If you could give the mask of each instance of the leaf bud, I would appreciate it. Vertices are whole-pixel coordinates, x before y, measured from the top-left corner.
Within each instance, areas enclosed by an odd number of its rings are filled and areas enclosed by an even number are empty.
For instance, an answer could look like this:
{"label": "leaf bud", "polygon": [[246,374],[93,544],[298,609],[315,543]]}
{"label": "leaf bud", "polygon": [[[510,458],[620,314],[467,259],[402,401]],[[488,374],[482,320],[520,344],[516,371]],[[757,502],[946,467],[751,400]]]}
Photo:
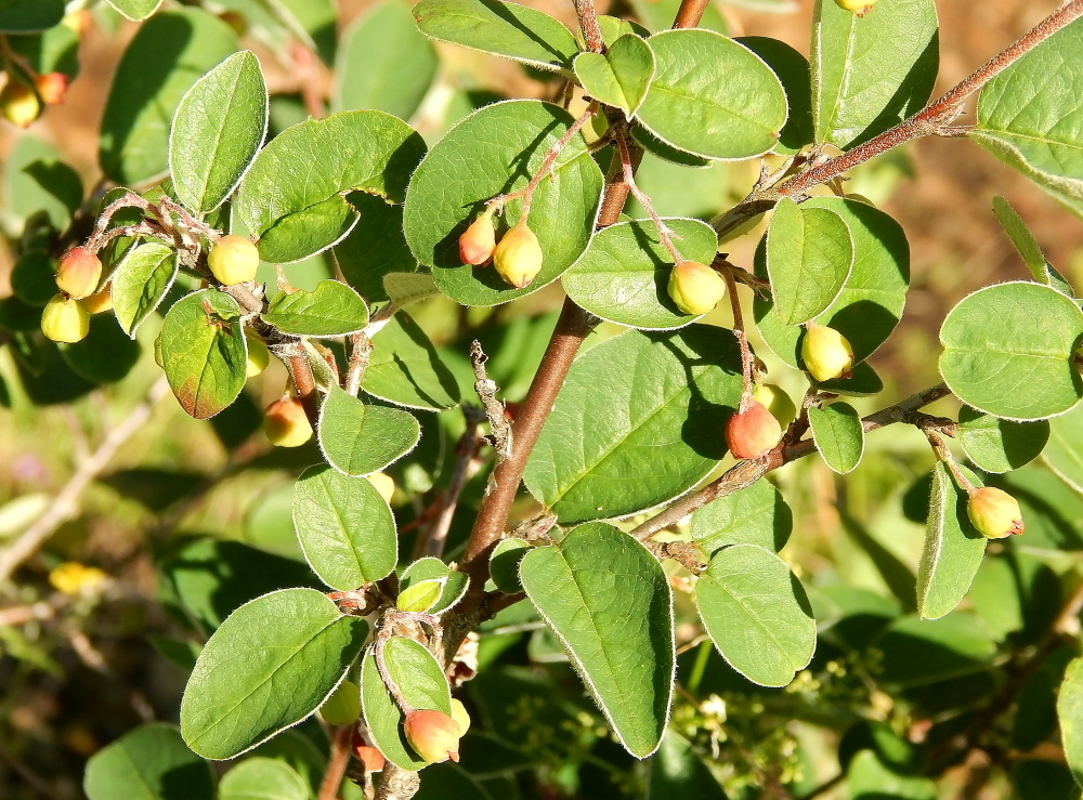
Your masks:
{"label": "leaf bud", "polygon": [[81,300],[95,293],[102,276],[102,263],[98,257],[85,247],[78,246],[69,250],[60,258],[55,279],[58,288],[74,299]]}
{"label": "leaf bud", "polygon": [[7,83],[0,92],[0,114],[10,122],[21,128],[28,128],[41,114],[41,104],[36,94],[30,87],[19,81],[9,78]]}
{"label": "leaf bud", "polygon": [[541,270],[543,258],[543,252],[537,238],[525,221],[521,221],[505,234],[493,252],[494,267],[504,280],[516,288],[521,289],[529,285]]}
{"label": "leaf bud", "polygon": [[69,77],[61,72],[49,72],[51,73],[37,75],[34,79],[35,88],[42,102],[49,105],[55,105],[63,102],[69,83]]}
{"label": "leaf bud", "polygon": [[360,694],[358,684],[348,679],[344,679],[336,689],[324,702],[319,709],[319,713],[322,719],[330,725],[338,726],[352,724],[358,719],[360,712]]}
{"label": "leaf bud", "polygon": [[781,426],[786,426],[797,417],[797,409],[790,396],[775,384],[761,384],[756,389],[754,395],[755,400],[763,404],[779,422]]}
{"label": "leaf bud", "polygon": [[41,329],[45,336],[54,342],[75,343],[85,338],[89,332],[90,315],[77,300],[58,294],[48,302],[43,310],[41,320]]}
{"label": "leaf bud", "polygon": [[351,747],[354,755],[361,763],[366,773],[381,772],[386,764],[386,760],[380,751],[367,743],[359,731],[355,729],[351,741]]}
{"label": "leaf bud", "polygon": [[674,302],[683,313],[697,315],[704,314],[714,309],[724,296],[726,289],[726,282],[716,271],[701,263],[692,261],[685,261],[673,266],[668,285],[668,293]]}
{"label": "leaf bud", "polygon": [[846,376],[853,364],[853,351],[847,339],[834,329],[811,322],[807,324],[802,344],[801,355],[807,370],[818,383]]}
{"label": "leaf bud", "polygon": [[216,279],[224,285],[229,286],[254,280],[259,264],[259,253],[255,245],[246,238],[235,235],[226,235],[215,242],[208,253],[207,260],[208,266]]}
{"label": "leaf bud", "polygon": [[408,742],[421,758],[431,763],[449,760],[459,761],[458,747],[461,731],[460,724],[450,716],[439,711],[414,709],[405,715],[404,730]]}
{"label": "leaf bud", "polygon": [[861,18],[870,11],[878,0],[835,0],[836,5],[842,9],[850,12],[859,18]]}
{"label": "leaf bud", "polygon": [[970,495],[967,505],[967,514],[974,527],[986,538],[1003,538],[1009,535],[1018,535],[1024,532],[1024,524],[1018,502],[1013,496],[996,487],[985,487],[977,490]]}
{"label": "leaf bud", "polygon": [[739,411],[729,418],[725,432],[727,444],[732,454],[739,459],[756,459],[766,454],[777,445],[782,435],[781,425],[764,404],[752,399],[743,412]]}
{"label": "leaf bud", "polygon": [[491,261],[496,247],[496,235],[495,228],[492,218],[495,206],[489,206],[481,216],[473,222],[459,238],[458,242],[460,258],[463,264],[478,266],[485,265]]}
{"label": "leaf bud", "polygon": [[313,436],[313,430],[302,405],[297,398],[275,400],[264,410],[263,429],[268,439],[273,445],[283,447],[296,447],[305,444]]}

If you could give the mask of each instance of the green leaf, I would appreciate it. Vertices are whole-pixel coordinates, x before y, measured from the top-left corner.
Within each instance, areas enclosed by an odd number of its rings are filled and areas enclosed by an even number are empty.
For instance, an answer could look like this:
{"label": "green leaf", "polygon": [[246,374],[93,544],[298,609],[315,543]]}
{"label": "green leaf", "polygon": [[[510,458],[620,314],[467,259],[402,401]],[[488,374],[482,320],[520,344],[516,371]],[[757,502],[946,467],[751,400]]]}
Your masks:
{"label": "green leaf", "polygon": [[420,424],[410,413],[401,410],[366,404],[337,387],[333,387],[321,406],[318,428],[318,438],[320,447],[331,466],[348,476],[359,477],[380,471],[413,449],[420,438]]}
{"label": "green leaf", "polygon": [[[360,214],[360,219],[347,237],[333,247],[334,258],[346,281],[371,304],[389,299],[383,280],[386,276],[396,273],[413,273],[418,265],[406,242],[403,230],[403,206],[388,203],[379,197],[357,192],[348,195],[349,202]],[[433,279],[424,274],[425,279],[431,284]]]}
{"label": "green leaf", "polygon": [[861,750],[854,757],[850,763],[846,776],[850,791],[849,797],[855,800],[922,800],[936,800],[937,796],[936,784],[928,778],[900,773],[891,769],[881,761],[873,750]]}
{"label": "green leaf", "polygon": [[337,9],[333,0],[275,0],[266,4],[287,29],[309,49],[317,53],[322,61],[329,66],[334,63],[336,39]]}
{"label": "green leaf", "polygon": [[[422,138],[401,120],[379,111],[343,111],[320,120],[308,120],[285,130],[262,149],[240,185],[233,206],[247,228],[260,238],[261,257],[270,261],[299,261],[336,243],[348,233],[357,215],[339,194],[351,190],[365,191],[401,203],[412,172],[426,151]],[[318,236],[309,229],[314,221],[319,221]]]}
{"label": "green leaf", "polygon": [[845,150],[870,139],[920,110],[931,96],[939,66],[939,43],[937,15],[934,0],[896,0],[878,5],[862,19],[827,0],[819,0],[816,5],[811,54],[813,101],[816,141],[833,144]]}
{"label": "green leaf", "polygon": [[230,295],[213,289],[206,289],[188,295],[173,305],[166,316],[160,336],[162,364],[172,390],[186,413],[197,419],[206,419],[215,415],[231,404],[241,392],[246,379],[247,344],[240,321],[242,309]]}
{"label": "green leaf", "polygon": [[64,16],[65,8],[63,0],[0,0],[0,34],[10,33],[19,34],[46,30],[58,24]]}
{"label": "green leaf", "polygon": [[43,307],[56,293],[55,272],[56,262],[43,250],[30,250],[19,257],[13,266],[10,277],[12,293],[19,301],[28,306]]}
{"label": "green leaf", "polygon": [[758,55],[772,70],[782,83],[787,98],[789,111],[786,123],[774,148],[774,152],[780,154],[795,154],[814,140],[810,72],[809,62],[804,55],[778,39],[755,36],[737,37],[738,42]]}
{"label": "green leaf", "polygon": [[[668,284],[673,265],[672,257],[660,242],[657,230],[649,220],[616,223],[599,231],[584,254],[561,278],[569,297],[579,305],[603,319],[638,328],[652,330],[682,327],[699,317],[681,312],[669,297]],[[663,218],[678,243],[681,255],[686,259],[711,264],[717,249],[717,237],[710,226],[698,220]]]}
{"label": "green leaf", "polygon": [[868,396],[875,395],[882,391],[884,387],[883,381],[867,362],[859,362],[852,367],[850,377],[834,379],[817,384],[820,391],[849,396]]}
{"label": "green leaf", "polygon": [[72,344],[60,344],[59,348],[64,359],[76,374],[98,384],[116,383],[126,377],[135,366],[141,351],[140,345],[127,337],[119,326],[115,318],[106,313],[91,317],[88,335],[82,341]]}
{"label": "green leaf", "polygon": [[[923,619],[938,619],[953,610],[966,594],[982,562],[987,541],[971,524],[967,515],[967,493],[957,485],[947,466],[938,461],[934,469],[925,546],[920,563],[917,588],[918,603],[917,610]],[[976,474],[960,465],[960,470],[976,488],[983,484]]]}
{"label": "green leaf", "polygon": [[1030,423],[1016,423],[984,414],[964,405],[959,411],[959,439],[968,457],[983,471],[991,473],[1004,473],[1023,466],[1031,461],[1041,453],[1050,435],[1050,423],[1044,420]]}
{"label": "green leaf", "polygon": [[[577,134],[560,154],[550,175],[540,182],[532,203],[529,225],[538,238],[543,252],[542,270],[527,288],[515,289],[490,268],[463,265],[458,254],[458,238],[480,213],[486,200],[524,188],[540,168],[546,153],[567,132],[574,120],[567,112],[552,104],[524,99],[488,105],[458,123],[431,151],[414,174],[406,199],[404,223],[407,242],[419,262],[434,267],[433,276],[442,293],[465,305],[495,305],[532,293],[555,280],[582,255],[590,241],[603,187],[602,173],[588,152],[584,139]],[[521,216],[521,200],[505,204],[502,229],[510,228]]]}
{"label": "green leaf", "polygon": [[595,522],[572,530],[558,545],[533,549],[521,561],[521,578],[526,593],[565,648],[621,744],[636,758],[645,758],[658,748],[668,719],[675,668],[671,590],[660,563],[635,539],[611,526]]}
{"label": "green leaf", "polygon": [[694,599],[706,630],[719,652],[734,669],[755,683],[765,686],[785,686],[791,682],[795,674],[810,663],[816,644],[816,623],[805,591],[785,563],[771,551],[752,544],[734,544],[715,553],[707,569],[696,582]]}
{"label": "green leaf", "polygon": [[[833,327],[846,337],[854,350],[855,364],[863,361],[886,341],[901,318],[909,282],[909,247],[901,226],[887,214],[864,203],[849,199],[825,197],[810,199],[801,205],[802,209],[828,209],[838,214],[849,227],[854,253],[853,267],[841,292],[828,309],[815,318],[817,323]],[[757,298],[753,306],[755,320],[761,334],[771,350],[790,366],[801,368],[800,351],[801,328],[783,325],[770,301]],[[765,244],[762,240],[756,255],[756,275],[767,278]]]}
{"label": "green leaf", "polygon": [[609,45],[605,54],[589,52],[580,53],[576,58],[574,64],[575,75],[587,94],[602,103],[622,109],[629,120],[633,119],[645,97],[655,72],[655,58],[650,46],[641,38],[633,34],[620,36],[613,44]]}
{"label": "green leaf", "polygon": [[443,581],[436,579],[431,579],[417,582],[400,592],[396,601],[396,608],[401,611],[413,613],[425,613],[437,602],[443,589]]}
{"label": "green leaf", "polygon": [[1051,36],[991,80],[980,91],[977,108],[977,127],[968,135],[1010,166],[1024,174],[1044,190],[1080,214],[1083,200],[1083,127],[1080,123],[1083,101],[1076,87],[1083,78],[1083,56],[1078,45],[1083,31],[1083,21],[1077,20]]}
{"label": "green leaf", "polygon": [[1079,404],[1069,412],[1050,420],[1049,440],[1043,452],[1043,460],[1062,480],[1078,492],[1083,493],[1083,404]]}
{"label": "green leaf", "polygon": [[1012,795],[1017,800],[1048,800],[1048,798],[1079,798],[1079,791],[1072,772],[1064,763],[1034,758],[1018,762],[1011,774],[1016,794]]}
{"label": "green leaf", "polygon": [[53,228],[59,232],[69,227],[73,212],[82,204],[83,188],[78,173],[60,159],[60,154],[51,145],[31,134],[18,136],[6,155],[3,167],[3,192],[6,212],[23,224],[32,215],[44,212]]}
{"label": "green leaf", "polygon": [[922,686],[987,670],[997,652],[997,643],[985,625],[973,615],[962,610],[936,620],[922,619],[915,615],[901,617],[891,622],[870,645],[881,652],[882,669],[878,677],[884,683],[905,686]]}
{"label": "green leaf", "polygon": [[546,14],[523,5],[495,0],[423,0],[413,7],[413,15],[421,32],[435,39],[505,57],[543,69],[559,71],[570,77],[573,59],[578,50],[573,36],[560,22]]}
{"label": "green leaf", "polygon": [[853,244],[848,227],[839,215],[827,209],[799,206],[792,199],[783,198],[776,207],[766,235],[766,264],[771,283],[773,304],[781,322],[786,325],[802,324],[814,318],[831,306],[843,288],[852,268],[854,259]]}
{"label": "green leaf", "polygon": [[235,757],[307,717],[330,696],[361,649],[369,628],[362,618],[341,615],[336,605],[320,592],[310,589],[284,589],[253,600],[233,612],[208,640],[189,679],[180,707],[181,730],[188,747],[205,758],[217,760]]}
{"label": "green leaf", "polygon": [[127,252],[113,272],[110,291],[117,319],[124,331],[134,338],[139,327],[161,303],[172,287],[179,270],[178,254],[174,249],[156,242],[149,242],[138,246]]}
{"label": "green leaf", "polygon": [[347,335],[364,329],[368,322],[368,309],[364,301],[352,288],[337,280],[323,280],[318,283],[313,291],[298,290],[292,293],[278,293],[261,319],[285,333],[309,337],[330,337]]}
{"label": "green leaf", "polygon": [[460,400],[458,385],[453,374],[443,362],[432,343],[413,319],[403,312],[399,312],[371,339],[373,347],[369,362],[362,379],[361,388],[369,394],[395,404],[417,409],[440,410],[455,406]]}
{"label": "green leaf", "polygon": [[308,784],[293,768],[283,761],[264,757],[252,757],[243,761],[228,771],[220,782],[218,800],[308,800],[310,791]]}
{"label": "green leaf", "polygon": [[134,21],[140,21],[148,17],[155,12],[161,4],[162,0],[107,0],[107,2],[123,16],[128,19]]}
{"label": "green leaf", "polygon": [[409,5],[398,0],[390,0],[376,5],[358,19],[343,33],[338,51],[334,73],[335,83],[332,106],[335,111],[351,109],[376,109],[406,120],[417,111],[437,72],[439,62],[433,46],[418,30]]}
{"label": "green leaf", "polygon": [[672,800],[676,798],[695,798],[699,800],[726,800],[726,794],[700,756],[688,741],[671,729],[667,729],[657,753],[651,758],[645,800]]}
{"label": "green leaf", "polygon": [[1083,787],[1083,658],[1076,658],[1067,667],[1057,700],[1057,709],[1065,757],[1077,783]]}
{"label": "green leaf", "polygon": [[623,516],[648,508],[686,492],[712,471],[725,452],[721,431],[738,403],[741,389],[740,362],[735,338],[723,329],[696,324],[675,332],[651,333],[628,331],[596,346],[577,358],[525,467],[524,480],[529,490],[566,523]]}
{"label": "green leaf", "polygon": [[491,576],[498,589],[509,594],[524,591],[519,576],[520,565],[523,558],[532,547],[522,539],[512,538],[507,538],[499,541],[491,554],[489,567]]}
{"label": "green leaf", "polygon": [[258,152],[267,130],[269,107],[267,90],[258,60],[249,50],[229,57],[193,85],[181,100],[173,119],[169,142],[169,167],[176,196],[188,207],[198,212],[209,212],[221,205],[237,186]]}
{"label": "green leaf", "polygon": [[950,389],[965,403],[997,417],[1018,420],[1033,420],[1054,416],[1072,408],[1083,394],[1083,379],[1072,363],[1073,354],[1083,335],[1083,313],[1075,302],[1054,289],[1031,283],[1013,282],[983,288],[965,298],[949,312],[939,333],[945,349],[940,359],[940,372]]}
{"label": "green leaf", "polygon": [[[388,671],[407,703],[415,709],[434,710],[447,714],[451,712],[450,689],[442,668],[433,655],[416,640],[394,635],[385,642],[384,659]],[[428,764],[408,745],[402,726],[404,716],[381,678],[372,647],[370,646],[362,662],[360,684],[363,716],[375,745],[388,760],[402,769],[415,772]]]}
{"label": "green leaf", "polygon": [[202,76],[238,49],[237,37],[227,23],[197,8],[182,8],[156,14],[141,26],[129,44],[117,68],[103,115],[99,148],[99,162],[106,177],[120,184],[138,184],[163,174],[168,170],[169,126],[182,97]]}
{"label": "green leaf", "polygon": [[702,29],[685,29],[654,34],[648,41],[656,60],[655,76],[639,112],[639,121],[658,138],[675,147],[704,157],[729,160],[751,158],[770,151],[776,144],[787,117],[786,97],[780,81],[767,65],[749,49],[722,35]]}
{"label": "green leaf", "polygon": [[760,480],[750,486],[728,495],[715,499],[692,514],[689,528],[692,538],[709,557],[724,547],[735,544],[753,544],[774,552],[781,550],[788,540],[793,528],[793,514],[778,490],[768,480]]}
{"label": "green leaf", "polygon": [[292,509],[293,524],[306,559],[316,574],[329,586],[337,590],[352,590],[385,577],[394,569],[397,559],[397,532],[390,508],[370,481],[365,478],[348,477],[324,464],[307,469],[299,478],[294,489]]}
{"label": "green leaf", "polygon": [[449,609],[460,601],[468,588],[469,578],[466,574],[450,568],[439,559],[432,557],[425,557],[411,563],[402,573],[399,580],[400,590],[404,591],[421,583],[434,580],[440,582],[441,590],[437,599],[428,609],[427,614],[438,615]]}
{"label": "green leaf", "polygon": [[1014,246],[1019,253],[1035,281],[1053,288],[1070,297],[1074,294],[1072,287],[1046,260],[1040,246],[1020,216],[1002,196],[993,196],[993,211]]}
{"label": "green leaf", "polygon": [[87,763],[83,780],[83,790],[89,800],[210,800],[215,797],[214,780],[210,765],[189,750],[176,726],[159,723],[151,723],[139,726],[95,753]]}
{"label": "green leaf", "polygon": [[856,468],[861,460],[864,448],[864,432],[859,414],[852,406],[841,402],[831,404],[822,408],[810,408],[807,414],[815,443],[826,464],[835,472],[845,474]]}

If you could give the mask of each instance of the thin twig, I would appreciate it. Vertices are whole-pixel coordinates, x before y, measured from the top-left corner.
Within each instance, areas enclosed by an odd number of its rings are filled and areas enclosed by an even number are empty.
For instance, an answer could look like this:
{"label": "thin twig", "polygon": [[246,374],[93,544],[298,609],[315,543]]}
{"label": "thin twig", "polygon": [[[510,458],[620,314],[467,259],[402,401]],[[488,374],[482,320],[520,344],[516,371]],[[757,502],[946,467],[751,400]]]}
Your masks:
{"label": "thin twig", "polygon": [[660,241],[669,253],[675,264],[682,264],[685,260],[672,241],[673,232],[665,224],[654,208],[649,197],[640,190],[634,179],[635,167],[628,145],[628,137],[618,133],[614,138],[620,152],[620,162],[625,185],[647,213],[658,233]]}
{"label": "thin twig", "polygon": [[444,493],[440,509],[427,537],[419,542],[418,557],[429,556],[437,558],[442,557],[446,541],[462,490],[471,475],[471,469],[475,462],[481,442],[478,427],[484,419],[484,414],[478,407],[467,404],[462,407],[467,427],[455,447],[455,462],[448,486]]}
{"label": "thin twig", "polygon": [[690,28],[697,27],[706,8],[710,0],[682,0],[681,4],[672,27],[675,29]]}
{"label": "thin twig", "polygon": [[319,789],[318,800],[336,800],[349,763],[350,753],[350,743],[354,725],[344,725],[336,728],[331,743],[331,749],[324,775]]}
{"label": "thin twig", "polygon": [[345,387],[345,391],[352,396],[357,396],[364,373],[368,366],[373,348],[373,344],[367,334],[363,331],[349,336],[350,346],[350,356]]}
{"label": "thin twig", "polygon": [[573,0],[580,27],[586,44],[589,51],[595,53],[604,53],[605,47],[603,36],[597,19],[597,15],[593,0]]}
{"label": "thin twig", "polygon": [[116,453],[148,420],[156,402],[169,392],[168,382],[163,375],[148,391],[144,400],[132,409],[124,420],[109,432],[91,456],[81,463],[43,515],[39,518],[0,553],[0,582],[7,580],[18,566],[40,549],[46,540],[65,522],[75,517],[79,510],[79,498],[88,485],[105,469]]}

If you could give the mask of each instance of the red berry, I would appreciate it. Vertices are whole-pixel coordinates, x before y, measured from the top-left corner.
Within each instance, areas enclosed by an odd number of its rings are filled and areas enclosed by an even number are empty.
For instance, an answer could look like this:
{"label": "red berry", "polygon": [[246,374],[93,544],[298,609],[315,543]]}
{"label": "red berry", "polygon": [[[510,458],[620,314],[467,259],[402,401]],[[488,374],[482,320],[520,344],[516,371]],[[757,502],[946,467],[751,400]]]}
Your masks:
{"label": "red berry", "polygon": [[780,423],[762,403],[752,400],[744,411],[734,414],[727,423],[726,438],[731,453],[738,459],[756,459],[766,454],[777,445],[782,435]]}
{"label": "red berry", "polygon": [[442,762],[448,760],[458,761],[458,746],[462,731],[459,723],[450,716],[439,711],[414,709],[407,714],[404,723],[404,729],[407,740],[412,748],[427,762]]}

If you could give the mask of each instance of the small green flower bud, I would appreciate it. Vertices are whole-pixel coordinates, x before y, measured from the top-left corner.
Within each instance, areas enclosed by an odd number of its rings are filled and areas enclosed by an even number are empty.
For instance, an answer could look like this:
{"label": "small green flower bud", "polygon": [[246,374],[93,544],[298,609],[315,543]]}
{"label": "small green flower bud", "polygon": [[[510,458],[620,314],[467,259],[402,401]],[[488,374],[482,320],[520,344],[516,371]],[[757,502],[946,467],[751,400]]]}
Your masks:
{"label": "small green flower bud", "polygon": [[297,398],[275,400],[264,410],[263,429],[268,439],[273,445],[283,447],[296,447],[305,444],[313,436],[313,430],[302,405]]}
{"label": "small green flower bud", "polygon": [[247,239],[234,235],[227,235],[216,241],[211,248],[207,258],[208,265],[215,278],[224,285],[228,286],[254,280],[259,264],[259,253],[255,245]]}
{"label": "small green flower bud", "polygon": [[668,294],[682,312],[697,315],[704,314],[714,309],[724,296],[726,289],[725,280],[714,270],[699,262],[685,261],[673,266],[668,285]]}
{"label": "small green flower bud", "polygon": [[777,445],[782,435],[781,424],[762,403],[752,400],[744,411],[734,414],[728,421],[725,432],[727,444],[734,457],[740,459],[756,459],[766,454]]}
{"label": "small green flower bud", "polygon": [[516,288],[524,288],[532,282],[542,268],[543,253],[537,237],[524,221],[520,221],[517,225],[507,232],[496,246],[493,255],[495,268],[504,280]]}
{"label": "small green flower bud", "polygon": [[1019,505],[1013,496],[996,487],[984,487],[974,492],[969,498],[967,505],[967,514],[974,527],[986,538],[1003,538],[1009,535],[1018,535],[1024,532],[1024,526]]}
{"label": "small green flower bud", "polygon": [[836,5],[841,8],[854,14],[860,18],[870,11],[877,0],[835,0]]}
{"label": "small green flower bud", "polygon": [[447,714],[431,710],[412,710],[405,716],[404,729],[407,740],[412,748],[426,761],[431,763],[449,760],[459,761],[458,749],[459,741],[462,734],[460,724]]}
{"label": "small green flower bud", "polygon": [[95,293],[102,276],[102,264],[99,258],[84,247],[76,247],[69,250],[60,258],[55,279],[57,287],[72,298],[78,300],[84,299]]}
{"label": "small green flower bud", "polygon": [[459,238],[459,255],[463,264],[478,266],[489,263],[493,257],[496,244],[496,238],[495,227],[492,220],[492,213],[496,206],[490,206],[479,218],[475,220]]}
{"label": "small green flower bud", "polygon": [[54,342],[75,343],[85,338],[89,332],[90,315],[76,300],[59,293],[49,301],[42,312],[41,329],[45,336]]}
{"label": "small green flower bud", "polygon": [[849,372],[853,364],[853,351],[848,341],[837,331],[832,328],[809,322],[806,326],[806,331],[803,339],[801,352],[805,367],[818,383],[843,377]]}
{"label": "small green flower bud", "polygon": [[797,417],[797,409],[791,398],[779,386],[772,384],[761,384],[754,393],[755,400],[763,404],[779,422],[781,426],[786,426]]}

